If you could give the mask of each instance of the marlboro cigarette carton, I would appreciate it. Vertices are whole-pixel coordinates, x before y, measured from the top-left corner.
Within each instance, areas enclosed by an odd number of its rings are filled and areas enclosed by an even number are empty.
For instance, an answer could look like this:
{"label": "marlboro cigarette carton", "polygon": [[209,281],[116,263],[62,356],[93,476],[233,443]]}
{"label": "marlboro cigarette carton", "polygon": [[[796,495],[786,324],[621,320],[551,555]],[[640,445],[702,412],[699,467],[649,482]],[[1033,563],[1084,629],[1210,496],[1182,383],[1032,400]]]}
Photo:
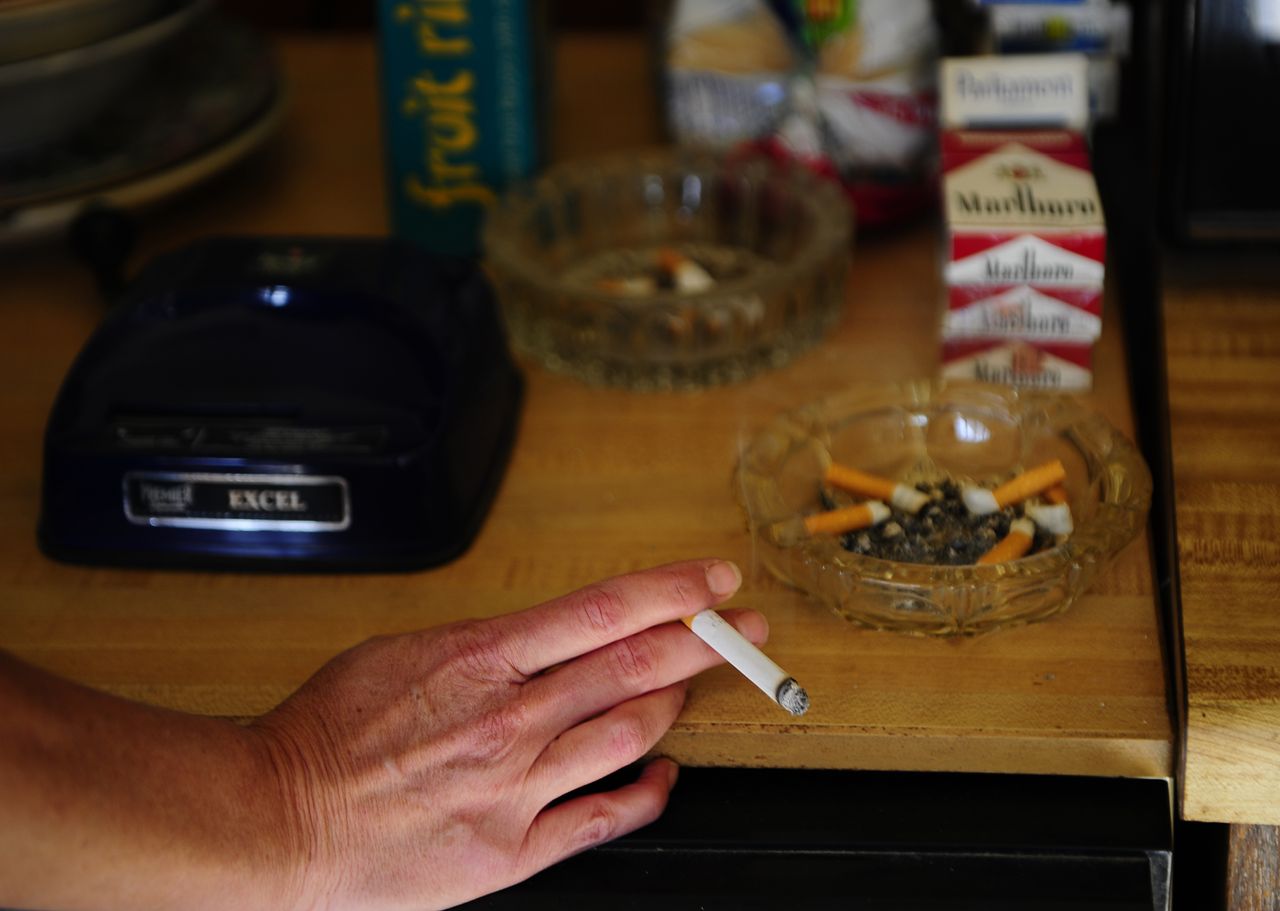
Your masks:
{"label": "marlboro cigarette carton", "polygon": [[1050,390],[1071,391],[1088,390],[1092,384],[1092,343],[1047,342],[1004,338],[967,338],[946,340],[942,347],[941,375],[946,379],[969,380]]}
{"label": "marlboro cigarette carton", "polygon": [[1068,133],[1048,133],[1041,139],[1007,142],[1008,135],[962,141],[966,152],[948,159],[943,179],[946,219],[944,278],[947,292],[942,328],[943,340],[973,336],[1090,344],[1100,333],[1106,245],[1105,224],[1098,192],[1083,147]]}
{"label": "marlboro cigarette carton", "polygon": [[1013,142],[976,157],[953,164],[943,175],[945,219],[953,248],[959,239],[982,237],[989,241],[1010,240],[1028,233],[1052,243],[1061,236],[1099,244],[1105,244],[1105,226],[1102,208],[1094,177],[1086,165]]}
{"label": "marlboro cigarette carton", "polygon": [[1101,289],[1104,282],[1105,234],[1094,231],[1066,232],[1040,236],[1032,233],[1009,235],[1002,232],[987,233],[952,230],[949,237],[948,260],[944,266],[944,278],[947,286],[1005,285],[1017,282],[1040,287]]}
{"label": "marlboro cigarette carton", "polygon": [[1084,133],[1088,123],[1083,58],[1058,56],[1048,59],[983,58],[947,61],[942,74],[944,129],[940,138],[945,221],[943,314],[941,320],[942,376],[1048,389],[1079,390],[1092,386],[1092,344],[1100,336],[1106,252],[1105,222]]}
{"label": "marlboro cigarette carton", "polygon": [[1105,226],[1086,143],[1080,134],[1064,130],[1042,131],[949,131],[941,135],[949,244],[946,277],[948,285],[1019,281],[1031,284],[1101,286],[1105,256]]}
{"label": "marlboro cigarette carton", "polygon": [[1038,287],[1027,285],[967,285],[949,288],[948,307],[944,316],[943,337],[998,337],[1091,344],[1101,333],[1102,288]]}

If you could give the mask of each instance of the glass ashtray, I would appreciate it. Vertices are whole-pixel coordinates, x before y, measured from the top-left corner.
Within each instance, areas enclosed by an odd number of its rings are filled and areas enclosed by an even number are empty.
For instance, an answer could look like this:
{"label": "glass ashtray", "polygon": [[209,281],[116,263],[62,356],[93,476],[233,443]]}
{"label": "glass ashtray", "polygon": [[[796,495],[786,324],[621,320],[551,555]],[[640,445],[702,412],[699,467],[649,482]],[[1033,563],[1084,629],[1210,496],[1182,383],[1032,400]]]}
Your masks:
{"label": "glass ashtray", "polygon": [[551,368],[597,384],[647,390],[694,389],[739,380],[783,363],[821,339],[843,308],[853,220],[848,201],[834,183],[799,166],[754,154],[730,155],[687,149],[671,149],[566,163],[507,193],[490,212],[483,235],[486,256],[514,348]]}
{"label": "glass ashtray", "polygon": [[[1137,537],[1146,520],[1152,492],[1151,474],[1137,449],[1106,420],[1069,396],[974,384],[944,385],[924,382],[858,386],[776,418],[746,445],[736,470],[735,486],[761,561],[770,573],[851,621],[877,629],[936,636],[974,634],[1045,619],[1069,608],[1122,548]],[[1059,543],[1024,558],[987,565],[937,565],[891,561],[852,553],[835,535],[787,538],[776,533],[799,516],[824,509],[820,491],[824,468],[831,460],[908,484],[945,478],[981,485],[1054,459],[1062,461],[1075,529]]]}

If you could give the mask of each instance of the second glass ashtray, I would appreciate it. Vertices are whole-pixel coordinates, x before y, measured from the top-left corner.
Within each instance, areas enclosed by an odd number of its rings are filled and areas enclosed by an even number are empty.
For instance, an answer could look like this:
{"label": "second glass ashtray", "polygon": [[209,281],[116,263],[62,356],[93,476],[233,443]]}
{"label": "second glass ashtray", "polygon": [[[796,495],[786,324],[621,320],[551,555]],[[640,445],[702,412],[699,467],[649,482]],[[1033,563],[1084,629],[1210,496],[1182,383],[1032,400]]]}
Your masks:
{"label": "second glass ashtray", "polygon": [[[860,386],[783,415],[750,440],[737,467],[735,484],[761,559],[770,572],[851,621],[879,629],[926,635],[972,634],[1044,619],[1064,610],[1083,594],[1113,557],[1140,533],[1147,516],[1152,491],[1150,472],[1135,447],[1108,422],[1072,397],[975,384],[941,386],[923,382]],[[989,564],[939,565],[867,556],[848,549],[838,534],[779,534],[805,516],[824,510],[823,478],[831,461],[910,485],[944,479],[976,485],[1006,478],[1039,465],[1060,461],[1066,475],[1061,484],[1075,521],[1071,533],[1032,555]]]}
{"label": "second glass ashtray", "polygon": [[753,154],[729,155],[682,148],[566,163],[506,195],[491,212],[484,231],[485,251],[515,348],[550,367],[594,383],[645,390],[694,389],[742,379],[784,362],[819,340],[838,318],[844,299],[852,230],[850,206],[835,184],[799,166]]}

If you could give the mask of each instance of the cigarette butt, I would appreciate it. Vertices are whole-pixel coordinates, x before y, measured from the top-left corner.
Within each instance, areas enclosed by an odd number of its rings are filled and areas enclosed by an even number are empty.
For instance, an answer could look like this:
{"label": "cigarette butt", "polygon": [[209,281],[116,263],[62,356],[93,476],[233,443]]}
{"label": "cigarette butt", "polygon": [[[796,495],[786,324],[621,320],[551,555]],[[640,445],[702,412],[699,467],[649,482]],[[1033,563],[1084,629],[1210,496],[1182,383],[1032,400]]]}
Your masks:
{"label": "cigarette butt", "polygon": [[694,260],[672,248],[663,248],[658,251],[658,267],[670,275],[676,290],[682,293],[697,293],[708,289],[716,283],[711,275]]}
{"label": "cigarette butt", "polygon": [[1024,555],[1029,549],[1034,538],[1035,526],[1031,519],[1019,518],[1012,522],[1008,534],[978,559],[977,564],[995,564],[1014,560]]}
{"label": "cigarette butt", "polygon": [[979,515],[997,511],[1061,484],[1067,474],[1060,460],[1056,459],[1028,470],[990,491],[976,487],[966,487],[962,492],[962,497],[970,512]]}
{"label": "cigarette butt", "polygon": [[1029,503],[1024,506],[1024,510],[1028,518],[1032,520],[1036,526],[1053,535],[1070,535],[1073,530],[1073,520],[1068,503],[1047,504]]}
{"label": "cigarette butt", "polygon": [[1065,469],[1060,460],[1056,459],[1028,470],[995,489],[993,494],[1000,508],[1019,502],[1060,484],[1065,480],[1066,474]]}
{"label": "cigarette butt", "polygon": [[928,500],[928,495],[904,484],[864,472],[838,463],[833,462],[828,465],[824,474],[824,480],[832,486],[860,496],[869,497],[882,501],[887,501],[901,510],[913,514],[918,512]]}
{"label": "cigarette butt", "polygon": [[629,277],[609,278],[598,279],[594,286],[599,290],[624,296],[642,296],[654,293],[655,287],[653,280],[646,276],[633,276]]}
{"label": "cigarette butt", "polygon": [[895,485],[890,501],[892,505],[910,514],[916,514],[929,500],[928,495],[904,484],[899,483]]}
{"label": "cigarette butt", "polygon": [[974,486],[966,486],[961,491],[961,497],[970,513],[976,515],[982,515],[999,511],[1000,507],[991,490]]}
{"label": "cigarette butt", "polygon": [[824,479],[830,485],[861,496],[884,500],[890,500],[895,485],[893,481],[864,472],[832,461],[825,470]]}
{"label": "cigarette butt", "polygon": [[829,534],[841,534],[884,522],[892,513],[886,504],[877,500],[873,500],[843,508],[807,516],[803,520],[805,532],[810,535]]}
{"label": "cigarette butt", "polygon": [[1058,485],[1048,489],[1044,493],[1044,497],[1050,504],[1065,504],[1069,502],[1069,496],[1064,486]]}
{"label": "cigarette butt", "polygon": [[682,618],[682,622],[695,634],[774,701],[793,715],[799,716],[807,711],[810,703],[807,693],[794,678],[770,659],[713,610],[706,609],[690,617]]}
{"label": "cigarette butt", "polygon": [[669,247],[662,247],[657,252],[657,262],[659,268],[668,273],[674,275],[681,263],[685,261],[686,257],[676,249]]}

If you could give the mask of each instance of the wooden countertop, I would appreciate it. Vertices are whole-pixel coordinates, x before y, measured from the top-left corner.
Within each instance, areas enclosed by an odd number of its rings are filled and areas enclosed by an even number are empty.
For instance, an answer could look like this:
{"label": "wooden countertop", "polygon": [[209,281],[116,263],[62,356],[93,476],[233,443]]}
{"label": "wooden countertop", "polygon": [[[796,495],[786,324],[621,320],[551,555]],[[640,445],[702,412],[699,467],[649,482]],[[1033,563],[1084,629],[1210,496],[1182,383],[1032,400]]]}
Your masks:
{"label": "wooden countertop", "polygon": [[[196,712],[243,717],[269,709],[337,651],[370,635],[518,609],[610,574],[687,556],[718,555],[738,560],[748,576],[737,602],[764,611],[773,627],[768,652],[806,684],[815,706],[802,720],[791,720],[728,668],[701,675],[661,750],[691,764],[948,770],[1171,777],[1173,749],[1150,549],[1145,537],[1131,544],[1076,607],[1049,622],[972,639],[930,640],[862,630],[818,609],[758,570],[728,481],[740,440],[772,416],[852,381],[926,376],[934,370],[933,315],[938,270],[933,226],[927,225],[858,244],[845,317],[824,344],[786,368],[737,386],[691,395],[644,395],[591,388],[527,365],[528,396],[517,448],[492,513],[471,551],[448,567],[407,575],[283,576],[87,569],[52,563],[35,546],[42,426],[61,377],[101,314],[87,276],[56,249],[0,252],[0,404],[11,426],[0,442],[0,646],[53,670],[120,694]],[[154,213],[144,224],[145,253],[213,232],[380,233],[385,227],[373,53],[367,36],[282,40],[280,57],[294,96],[281,133],[260,156]],[[559,159],[654,142],[658,135],[644,47],[630,39],[577,35],[560,40],[554,151]],[[1133,428],[1115,301],[1111,301],[1098,351],[1095,406],[1128,432]]]}
{"label": "wooden countertop", "polygon": [[1165,271],[1164,322],[1186,700],[1182,815],[1188,819],[1280,825],[1280,269],[1251,255],[1202,255],[1173,257]]}

